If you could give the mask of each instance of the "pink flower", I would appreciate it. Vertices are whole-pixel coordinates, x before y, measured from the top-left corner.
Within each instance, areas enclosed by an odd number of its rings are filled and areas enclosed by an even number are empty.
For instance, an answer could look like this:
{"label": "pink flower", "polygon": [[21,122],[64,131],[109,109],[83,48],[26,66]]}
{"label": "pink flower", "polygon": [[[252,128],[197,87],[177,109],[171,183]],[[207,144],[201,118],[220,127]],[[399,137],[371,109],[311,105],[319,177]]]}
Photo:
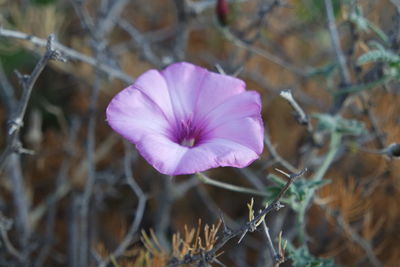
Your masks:
{"label": "pink flower", "polygon": [[106,114],[109,125],[119,134],[134,144],[141,155],[155,168],[161,173],[171,175],[190,174],[221,166],[245,167],[258,158],[263,149],[263,122],[260,114],[261,108],[260,95],[254,91],[245,91],[245,83],[237,78],[210,72],[203,68],[184,62],[169,65],[164,71],[150,70],[138,77],[134,84],[123,90],[114,97],[107,108]]}

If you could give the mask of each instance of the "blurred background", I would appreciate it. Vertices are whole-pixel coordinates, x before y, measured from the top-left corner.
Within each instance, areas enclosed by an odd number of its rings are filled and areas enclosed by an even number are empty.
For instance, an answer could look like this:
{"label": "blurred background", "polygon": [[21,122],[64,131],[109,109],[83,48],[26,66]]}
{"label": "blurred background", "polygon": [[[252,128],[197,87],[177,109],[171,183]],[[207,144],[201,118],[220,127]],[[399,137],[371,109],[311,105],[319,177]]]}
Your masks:
{"label": "blurred background", "polygon": [[[400,218],[400,163],[395,159],[399,156],[400,112],[399,81],[400,73],[400,0],[238,0],[234,1],[196,0],[0,0],[0,123],[1,168],[0,174],[0,266],[168,266],[188,255],[210,251],[225,233],[205,226],[217,225],[222,217],[229,228],[238,229],[248,221],[250,200],[253,196],[255,211],[273,199],[286,180],[275,168],[293,174],[306,167],[309,171],[291,187],[282,200],[285,207],[268,215],[266,221],[274,247],[278,251],[286,243],[283,266],[399,266]],[[203,183],[193,176],[166,177],[155,170],[137,153],[134,147],[112,131],[105,121],[105,108],[115,94],[133,82],[138,75],[151,68],[160,69],[176,61],[186,61],[243,79],[249,89],[258,91],[262,95],[265,130],[265,149],[260,159],[245,169],[219,168],[205,172],[212,179],[257,190],[262,196],[232,192]],[[247,234],[239,245],[234,238],[218,250],[218,260],[195,262],[191,266],[274,266],[262,228]],[[46,50],[47,37],[55,34],[53,46],[67,62],[45,61],[43,72],[34,72]],[[293,109],[293,103],[280,96],[280,91],[290,89],[294,99],[306,116]],[[207,239],[204,232],[219,235],[217,240]],[[15,124],[17,115],[22,115],[23,125]],[[38,74],[36,82],[29,75]]]}

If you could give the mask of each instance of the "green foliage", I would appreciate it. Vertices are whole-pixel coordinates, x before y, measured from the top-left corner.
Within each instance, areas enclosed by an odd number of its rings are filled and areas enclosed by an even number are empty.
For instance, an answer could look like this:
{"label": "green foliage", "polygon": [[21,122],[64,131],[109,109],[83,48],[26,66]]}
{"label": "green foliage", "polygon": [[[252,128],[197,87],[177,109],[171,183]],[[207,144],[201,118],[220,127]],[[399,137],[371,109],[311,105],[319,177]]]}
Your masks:
{"label": "green foliage", "polygon": [[353,7],[349,16],[349,20],[356,25],[358,31],[363,31],[367,32],[372,31],[376,34],[377,34],[380,39],[386,43],[388,43],[389,39],[385,33],[377,26],[364,17],[363,12],[360,6],[356,6],[354,9]]}
{"label": "green foliage", "polygon": [[380,38],[382,43],[373,40],[369,42],[371,50],[360,56],[357,60],[357,64],[360,65],[377,62],[385,63],[383,77],[367,84],[362,84],[341,90],[341,93],[351,93],[369,89],[390,81],[394,79],[399,81],[400,77],[400,56],[387,48],[389,45],[389,37],[377,26],[364,17],[362,10],[360,6],[355,6],[351,10],[349,17],[350,21],[355,24],[358,30],[367,32],[372,31]]}
{"label": "green foliage", "polygon": [[388,50],[384,50],[378,49],[380,50],[375,50],[369,51],[366,53],[360,56],[357,61],[357,64],[360,65],[372,62],[384,62],[395,65],[399,65],[400,63],[400,56],[399,56],[392,52]]}
{"label": "green foliage", "polygon": [[336,265],[332,259],[324,259],[316,258],[312,255],[311,255],[306,246],[301,246],[297,248],[294,248],[293,244],[288,243],[287,252],[288,250],[289,257],[292,261],[292,266],[295,267],[335,267],[340,265]]}
{"label": "green foliage", "polygon": [[4,48],[4,50],[0,48],[0,60],[3,66],[5,73],[8,75],[12,74],[15,70],[19,70],[21,73],[25,71],[29,72],[34,65],[36,60],[34,55],[23,49],[13,50],[15,51],[10,51],[11,48]]}
{"label": "green foliage", "polygon": [[45,5],[54,4],[58,1],[56,0],[31,0],[31,2],[35,5],[41,6],[42,4],[42,6]]}
{"label": "green foliage", "polygon": [[[298,1],[296,10],[298,11],[298,16],[302,19],[307,22],[310,22],[318,20],[325,20],[325,5],[323,0],[300,0],[302,1]],[[332,0],[332,2],[334,14],[336,16],[340,13],[341,9],[341,1],[339,0]]]}
{"label": "green foliage", "polygon": [[[360,56],[357,61],[357,64],[360,65],[377,62],[385,63],[384,74],[382,78],[370,83],[374,86],[387,82],[391,80],[400,80],[400,57],[399,55],[384,47],[380,44],[376,42],[371,44],[375,49],[367,52]],[[369,89],[368,84],[362,86],[366,88],[347,88],[351,92],[359,91]]]}
{"label": "green foliage", "polygon": [[337,62],[331,62],[320,67],[312,68],[307,72],[307,76],[310,77],[319,76],[328,77],[332,75],[334,71],[337,67],[338,66]]}
{"label": "green foliage", "polygon": [[[281,199],[281,202],[286,204],[290,206],[293,210],[298,211],[303,207],[307,195],[311,193],[311,191],[316,189],[330,182],[329,180],[316,181],[300,178],[295,181],[289,188]],[[282,189],[286,183],[281,179],[274,175],[269,175],[268,178],[275,183],[275,185],[269,186],[266,190],[267,194],[269,195],[266,199],[267,202],[271,202],[279,193]]]}
{"label": "green foliage", "polygon": [[312,115],[312,117],[318,119],[317,126],[317,130],[324,132],[335,132],[340,133],[346,135],[360,136],[365,130],[364,124],[362,122],[355,120],[344,119],[344,118],[338,115],[333,116],[329,114],[321,113],[317,113]]}

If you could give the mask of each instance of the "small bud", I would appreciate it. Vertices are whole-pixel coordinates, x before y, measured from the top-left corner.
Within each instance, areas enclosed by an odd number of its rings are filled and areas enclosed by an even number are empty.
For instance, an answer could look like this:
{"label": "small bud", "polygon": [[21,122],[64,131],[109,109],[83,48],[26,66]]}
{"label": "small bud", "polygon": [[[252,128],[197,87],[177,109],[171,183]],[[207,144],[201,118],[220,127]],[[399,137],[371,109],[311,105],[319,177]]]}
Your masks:
{"label": "small bud", "polygon": [[228,24],[228,20],[227,20],[229,9],[228,5],[227,0],[219,0],[217,1],[216,12],[219,23],[223,26],[225,26]]}
{"label": "small bud", "polygon": [[396,143],[393,143],[388,146],[388,147],[384,149],[385,154],[390,157],[393,158],[399,158],[400,156],[400,144]]}

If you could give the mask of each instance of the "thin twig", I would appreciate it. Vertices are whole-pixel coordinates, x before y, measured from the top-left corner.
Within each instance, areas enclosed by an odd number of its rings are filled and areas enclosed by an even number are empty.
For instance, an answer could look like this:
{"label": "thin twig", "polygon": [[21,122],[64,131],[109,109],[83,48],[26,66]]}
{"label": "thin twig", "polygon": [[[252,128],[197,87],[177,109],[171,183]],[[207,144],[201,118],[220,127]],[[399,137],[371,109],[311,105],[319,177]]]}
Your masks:
{"label": "thin twig", "polygon": [[77,135],[78,129],[80,128],[80,124],[78,120],[74,119],[72,121],[68,139],[65,143],[64,150],[68,152],[62,163],[57,176],[55,188],[56,188],[55,192],[46,199],[48,212],[46,226],[45,243],[38,254],[34,267],[43,266],[46,259],[50,251],[52,245],[54,241],[54,237],[53,237],[56,218],[57,208],[57,204],[60,199],[65,194],[60,194],[60,188],[64,192],[66,187],[68,187],[66,178],[71,164],[71,160],[74,153],[73,149]]}
{"label": "thin twig", "polygon": [[306,168],[297,173],[291,174],[287,182],[280,192],[272,202],[255,216],[254,219],[246,223],[236,230],[232,230],[224,225],[224,229],[223,235],[210,251],[205,252],[197,254],[192,254],[190,253],[184,256],[184,260],[179,260],[173,259],[167,267],[172,267],[179,266],[185,264],[207,260],[206,264],[214,262],[218,251],[230,240],[234,238],[239,236],[242,238],[247,232],[251,232],[255,230],[257,223],[269,213],[274,210],[277,211],[283,207],[280,202],[281,198],[289,188],[292,183],[306,172]]}
{"label": "thin twig", "polygon": [[297,118],[300,124],[305,125],[308,127],[312,126],[311,125],[309,119],[307,115],[294,98],[290,89],[288,90],[284,90],[280,92],[280,96],[283,98],[287,100],[297,114]]}
{"label": "thin twig", "polygon": [[[63,45],[56,41],[54,43],[54,48],[62,53],[66,58],[81,61],[90,65],[97,69],[102,71],[112,77],[118,78],[128,84],[133,83],[134,79],[129,75],[118,69],[114,67],[102,62],[98,62],[95,58],[91,57],[72,49]],[[12,30],[4,29],[0,27],[0,36],[11,38],[26,40],[37,46],[44,47],[46,46],[46,40],[21,32]]]}
{"label": "thin twig", "polygon": [[253,189],[234,185],[214,180],[205,175],[201,173],[197,173],[196,176],[199,180],[206,184],[208,184],[221,188],[231,191],[242,193],[243,193],[254,195],[267,197],[267,193]]}
{"label": "thin twig", "polygon": [[100,78],[98,73],[92,90],[91,99],[89,110],[90,115],[88,124],[86,153],[87,155],[87,178],[84,190],[81,201],[80,220],[81,239],[80,246],[80,266],[86,266],[88,263],[88,253],[90,244],[89,239],[88,224],[89,226],[89,216],[88,218],[90,202],[96,179],[95,152],[95,137],[96,117],[95,108],[97,104],[98,93],[100,85]]}
{"label": "thin twig", "polygon": [[29,239],[31,235],[31,225],[29,219],[29,215],[30,203],[28,199],[23,176],[20,155],[16,153],[12,153],[9,157],[8,164],[8,172],[11,179],[12,189],[13,198],[16,212],[16,228],[19,234],[19,244],[22,250],[25,250],[28,244]]}
{"label": "thin twig", "polygon": [[16,116],[12,119],[10,128],[8,130],[8,134],[11,135],[16,131],[18,131],[22,126],[23,120],[33,87],[40,74],[41,74],[48,62],[52,59],[56,59],[65,62],[65,59],[61,57],[58,51],[54,49],[54,34],[50,34],[48,38],[46,45],[46,52],[36,65],[32,73],[27,77],[25,76],[19,77],[23,88],[23,94],[20,101],[20,104],[16,113]]}
{"label": "thin twig", "polygon": [[390,0],[391,3],[396,7],[398,15],[399,13],[400,15],[400,1],[398,0]]}
{"label": "thin twig", "polygon": [[131,1],[127,0],[118,0],[116,1],[108,1],[106,2],[110,5],[105,8],[105,10],[102,10],[102,15],[104,16],[100,21],[98,30],[102,36],[104,36],[110,32],[111,32],[117,22],[116,18],[120,17],[121,12],[123,11],[125,6]]}
{"label": "thin twig", "polygon": [[[19,76],[21,85],[23,90],[21,100],[17,103],[16,101],[10,102],[16,104],[10,109],[15,110],[15,113],[8,115],[11,116],[9,127],[6,146],[0,158],[0,171],[8,158],[8,170],[11,179],[13,196],[16,212],[16,224],[19,235],[19,240],[21,248],[25,254],[31,234],[31,226],[29,218],[29,213],[30,205],[25,188],[21,163],[21,157],[19,154],[27,150],[22,147],[19,135],[21,129],[28,104],[33,88],[39,76],[42,72],[49,61],[53,59],[64,61],[60,54],[61,53],[54,49],[54,35],[50,34],[46,44],[46,51],[35,66],[31,74],[23,76]],[[27,260],[28,255],[24,255],[24,260]]]}
{"label": "thin twig", "polygon": [[[341,133],[333,132],[331,134],[331,138],[328,151],[319,169],[315,173],[312,178],[312,181],[318,182],[322,180],[334,160],[337,153],[340,147],[341,141],[341,137],[342,139]],[[309,189],[306,195],[303,199],[303,203],[297,215],[298,224],[299,230],[299,239],[302,244],[306,242],[304,218],[307,210],[314,196],[314,194],[317,189],[316,187]]]}
{"label": "thin twig", "polygon": [[[339,91],[341,88],[345,88],[351,85],[351,79],[350,74],[348,70],[345,57],[340,44],[340,40],[335,21],[335,17],[331,0],[324,0],[326,11],[328,21],[328,25],[331,38],[332,45],[336,55],[339,65],[341,81],[339,87]],[[331,109],[331,113],[334,114],[338,112],[346,99],[348,94],[342,94],[338,96],[332,108]]]}
{"label": "thin twig", "polygon": [[269,250],[274,263],[274,266],[279,266],[280,262],[281,264],[282,258],[280,254],[276,252],[276,251],[272,242],[272,240],[269,233],[269,229],[266,224],[265,220],[263,220],[262,223],[263,229],[267,239],[268,248]]}
{"label": "thin twig", "polygon": [[222,33],[223,33],[225,38],[230,41],[235,45],[239,47],[249,51],[262,57],[277,65],[278,65],[287,70],[297,75],[302,77],[306,77],[307,75],[307,69],[305,72],[304,69],[303,69],[286,62],[280,58],[267,51],[254,46],[249,45],[245,42],[241,40],[237,37],[231,32],[227,29],[223,28],[225,29],[221,29]]}
{"label": "thin twig", "polygon": [[125,20],[121,18],[121,19],[118,20],[118,26],[120,27],[128,33],[134,41],[139,49],[141,49],[141,51],[146,60],[155,66],[160,67],[162,67],[161,61],[152,50],[150,45],[146,38],[131,24],[129,23]]}
{"label": "thin twig", "polygon": [[[11,115],[12,117],[9,124],[8,131],[8,138],[6,146],[0,158],[0,170],[1,170],[8,155],[13,152],[19,152],[22,148],[21,143],[19,140],[19,131],[23,125],[23,121],[30,97],[34,86],[38,78],[42,72],[49,61],[53,59],[64,61],[64,58],[61,57],[60,52],[54,49],[54,35],[49,35],[46,45],[46,52],[41,58],[35,66],[31,74],[27,76],[19,75],[20,82],[22,86],[23,91],[21,99],[18,103],[18,106],[14,107],[16,113]],[[1,34],[1,27],[0,29],[0,36]]]}
{"label": "thin twig", "polygon": [[300,124],[305,126],[312,140],[313,144],[317,145],[319,144],[318,140],[314,131],[313,125],[312,125],[308,115],[306,113],[298,103],[294,97],[290,89],[288,90],[284,90],[280,92],[280,96],[289,102],[289,103],[295,112],[295,117]]}
{"label": "thin twig", "polygon": [[261,191],[261,190],[265,190],[265,185],[259,177],[249,168],[238,168],[234,170],[243,175],[245,179],[246,179],[257,189]]}
{"label": "thin twig", "polygon": [[9,239],[8,235],[8,231],[11,229],[12,225],[12,220],[5,217],[4,217],[2,213],[0,211],[0,235],[3,242],[4,246],[8,252],[20,262],[24,262],[24,255],[15,248]]}
{"label": "thin twig", "polygon": [[334,11],[333,10],[332,1],[330,0],[324,0],[327,15],[328,21],[328,25],[331,38],[332,45],[335,51],[336,56],[339,64],[341,78],[343,85],[350,85],[351,81],[350,78],[350,74],[347,67],[346,63],[346,59],[340,45],[340,40],[337,29],[335,21]]}
{"label": "thin twig", "polygon": [[136,233],[138,232],[139,226],[142,220],[145,209],[146,202],[147,200],[147,196],[142,190],[135,180],[131,169],[132,159],[131,145],[124,141],[125,148],[124,169],[126,181],[138,199],[138,206],[135,213],[135,217],[131,224],[127,233],[124,238],[119,244],[117,248],[104,260],[100,262],[99,267],[106,267],[112,260],[117,258],[123,255],[123,254],[134,239]]}
{"label": "thin twig", "polygon": [[173,46],[173,50],[175,58],[177,61],[184,60],[187,48],[189,32],[189,14],[188,5],[186,0],[174,0],[175,5],[177,13],[177,20],[178,18],[177,27],[178,29],[175,37],[175,41]]}
{"label": "thin twig", "polygon": [[264,144],[266,145],[268,150],[273,158],[285,168],[291,172],[294,173],[298,172],[297,168],[296,168],[291,164],[280,156],[276,150],[270,139],[270,135],[269,135],[267,127],[265,127],[264,138]]}

